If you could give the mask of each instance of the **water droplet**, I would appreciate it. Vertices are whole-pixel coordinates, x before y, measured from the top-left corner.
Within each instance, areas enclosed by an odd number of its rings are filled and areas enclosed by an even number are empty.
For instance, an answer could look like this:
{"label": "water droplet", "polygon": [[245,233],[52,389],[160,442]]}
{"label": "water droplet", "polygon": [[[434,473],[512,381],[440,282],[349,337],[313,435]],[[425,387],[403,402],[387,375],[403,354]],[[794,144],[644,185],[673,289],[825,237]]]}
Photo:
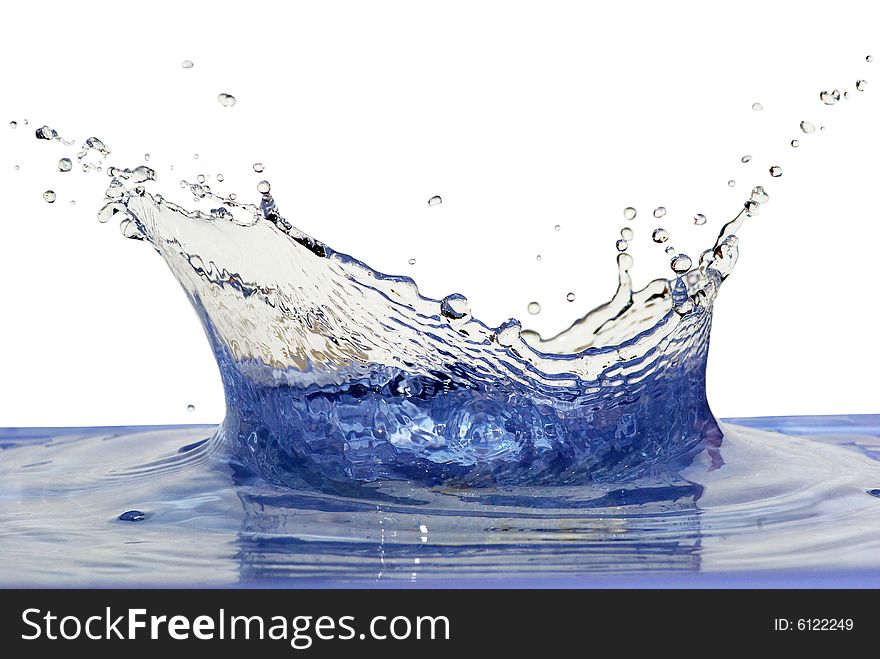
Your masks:
{"label": "water droplet", "polygon": [[72,167],[72,161],[68,158],[61,158],[58,163],[58,170],[61,172],[67,172],[71,171]]}
{"label": "water droplet", "polygon": [[411,258],[408,260],[408,264],[411,266],[416,264],[416,260],[415,258]]}
{"label": "water droplet", "polygon": [[428,203],[429,206],[432,207],[440,205],[442,202],[442,198],[438,195],[436,195],[429,198]]}
{"label": "water droplet", "polygon": [[790,143],[792,147],[796,148],[799,147],[800,143],[799,140],[795,139],[792,139]]}
{"label": "water droplet", "polygon": [[763,106],[760,102],[756,102],[752,104],[752,110],[756,111],[760,111],[763,110]]}
{"label": "water droplet", "polygon": [[193,159],[199,159],[199,155],[200,154],[196,153],[193,155]]}
{"label": "water droplet", "polygon": [[669,255],[670,255],[676,252],[674,247],[670,245],[665,248],[665,253]]}
{"label": "water droplet", "polygon": [[446,296],[441,302],[441,315],[447,318],[458,320],[464,317],[470,313],[469,304],[465,296],[456,293]]}
{"label": "water droplet", "polygon": [[69,205],[76,205],[76,201],[74,200],[70,200],[69,203]]}
{"label": "water droplet", "polygon": [[560,231],[561,227],[559,224],[558,224],[554,226],[554,230],[556,231]]}
{"label": "water droplet", "polygon": [[217,174],[216,176],[216,180],[219,182],[223,182],[225,179],[225,178],[223,174]]}
{"label": "water droplet", "polygon": [[632,229],[628,227],[621,228],[620,234],[622,239],[629,241],[633,240],[634,234]]}
{"label": "water droplet", "polygon": [[50,204],[56,202],[56,193],[52,190],[46,190],[42,195],[44,200]]}
{"label": "water droplet", "polygon": [[536,257],[536,259],[539,263],[542,259],[542,257],[539,253]]}
{"label": "water droplet", "polygon": [[653,212],[653,216],[656,218],[661,218],[666,215],[666,208],[661,206],[662,207],[657,207]]}
{"label": "water droplet", "polygon": [[623,239],[620,239],[616,241],[616,247],[619,252],[623,252],[627,250],[629,245],[628,246],[628,241],[627,241]]}
{"label": "water droplet", "polygon": [[750,196],[750,199],[759,203],[759,204],[769,202],[769,196],[766,192],[763,187],[759,185],[754,188],[753,189]]}
{"label": "water droplet", "polygon": [[865,492],[871,496],[875,497],[880,498],[880,488],[872,488],[874,489],[869,489]]}
{"label": "water droplet", "polygon": [[541,309],[541,305],[537,302],[533,302],[528,303],[527,309],[528,313],[532,315],[536,315],[540,313]]}
{"label": "water droplet", "polygon": [[207,178],[203,175],[201,174],[197,176],[197,182],[201,184],[205,183],[206,179]]}
{"label": "water droplet", "polygon": [[226,93],[220,93],[217,98],[220,104],[225,107],[231,107],[235,105],[237,101],[235,97],[230,94]]}
{"label": "water droplet", "polygon": [[670,265],[671,269],[678,274],[686,273],[692,267],[692,260],[687,254],[678,254],[671,260]]}
{"label": "water droplet", "polygon": [[699,213],[694,216],[693,220],[695,225],[700,226],[704,225],[706,223],[707,219],[705,215],[701,213]]}
{"label": "water droplet", "polygon": [[823,125],[822,124],[819,128],[820,131],[825,131],[826,127]]}
{"label": "water droplet", "polygon": [[735,187],[736,183],[735,180],[732,179],[727,182],[728,187]]}
{"label": "water droplet", "polygon": [[862,79],[856,81],[855,85],[857,90],[859,91],[863,91],[865,90],[867,85],[867,81],[866,81]]}
{"label": "water droplet", "polygon": [[780,166],[776,165],[770,167],[769,172],[772,177],[776,178],[781,177],[782,173],[782,170]]}
{"label": "water droplet", "polygon": [[10,121],[9,126],[10,124],[10,128],[14,129],[17,128],[18,124],[17,121]]}
{"label": "water droplet", "polygon": [[849,91],[844,91],[843,96],[844,99],[848,99],[849,97]]}
{"label": "water droplet", "polygon": [[822,91],[820,94],[820,99],[827,105],[834,105],[840,100],[841,96],[840,92],[837,90],[830,91]]}
{"label": "water droplet", "polygon": [[867,55],[865,59],[867,60],[865,61],[869,63],[873,62],[873,56],[871,55]]}
{"label": "water droplet", "polygon": [[628,222],[636,218],[637,212],[635,208],[631,207],[626,207],[623,212],[624,217]]}
{"label": "water droplet", "polygon": [[47,140],[51,140],[57,138],[57,132],[53,129],[46,125],[42,126],[42,127],[35,130],[35,135],[38,139]]}
{"label": "water droplet", "polygon": [[745,155],[741,158],[741,162],[743,163],[747,163],[751,161],[752,160],[752,156],[750,155]]}
{"label": "water droplet", "polygon": [[151,156],[149,153],[145,153],[144,156],[144,160],[146,161],[150,161]]}
{"label": "water droplet", "polygon": [[669,236],[668,232],[662,228],[656,228],[652,234],[652,240],[656,243],[660,244],[664,243],[668,240]]}
{"label": "water droplet", "polygon": [[257,191],[263,194],[267,194],[271,191],[271,186],[269,182],[264,180],[257,184]]}
{"label": "water droplet", "polygon": [[186,409],[187,409],[188,412],[193,412],[195,411],[195,407],[193,404],[189,404]]}
{"label": "water droplet", "polygon": [[569,292],[566,296],[566,300],[569,302],[573,302],[574,301],[576,296],[575,295],[573,292]]}
{"label": "water droplet", "polygon": [[130,510],[121,514],[118,519],[121,521],[132,522],[138,522],[144,520],[146,516],[144,512],[137,510]]}
{"label": "water droplet", "polygon": [[194,64],[191,60],[184,60],[182,63],[182,68],[187,69],[189,69],[193,68]]}
{"label": "water droplet", "polygon": [[258,162],[253,164],[253,170],[258,173],[262,173],[264,171],[264,167],[263,163]]}

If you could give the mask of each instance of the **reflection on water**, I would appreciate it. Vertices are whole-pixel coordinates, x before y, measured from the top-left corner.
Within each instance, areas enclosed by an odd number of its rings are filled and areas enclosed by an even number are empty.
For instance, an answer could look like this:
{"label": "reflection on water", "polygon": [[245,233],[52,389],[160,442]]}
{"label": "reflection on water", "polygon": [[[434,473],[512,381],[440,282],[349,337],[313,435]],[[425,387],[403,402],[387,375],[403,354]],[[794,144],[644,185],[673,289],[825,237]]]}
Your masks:
{"label": "reflection on water", "polygon": [[[230,460],[208,426],[82,429],[14,429],[0,431],[0,546],[4,560],[0,582],[7,585],[148,584],[421,584],[590,583],[591,578],[677,573],[732,573],[787,570],[839,570],[877,568],[880,545],[880,500],[867,491],[880,486],[880,416],[747,420],[725,425],[723,445],[702,452],[681,475],[615,487],[431,488],[402,481],[386,482],[357,498],[272,486]],[[144,511],[146,519],[136,522],[119,521],[120,513],[134,509]],[[769,432],[760,427],[786,431],[786,435]]]}

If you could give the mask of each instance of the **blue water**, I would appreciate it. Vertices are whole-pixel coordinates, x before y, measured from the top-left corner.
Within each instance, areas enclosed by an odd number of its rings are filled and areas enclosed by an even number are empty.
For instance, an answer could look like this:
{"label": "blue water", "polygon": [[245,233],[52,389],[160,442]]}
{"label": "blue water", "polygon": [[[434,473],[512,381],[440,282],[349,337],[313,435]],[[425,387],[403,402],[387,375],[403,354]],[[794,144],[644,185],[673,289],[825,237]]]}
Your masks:
{"label": "blue water", "polygon": [[[623,485],[503,485],[463,488],[404,480],[384,481],[346,496],[306,484],[294,487],[269,483],[240,461],[209,426],[0,430],[0,546],[4,560],[0,581],[4,585],[195,585],[522,586],[817,585],[880,586],[880,499],[867,493],[880,485],[880,415],[840,417],[799,417],[731,420],[721,423],[724,439],[699,451],[677,477],[664,472]],[[119,515],[132,510],[144,512],[142,521],[121,521]]]}
{"label": "blue water", "polygon": [[[421,295],[413,279],[383,274],[297,230],[280,215],[269,192],[241,217],[188,211],[130,184],[153,180],[155,173],[142,167],[143,172],[116,172],[102,213],[122,215],[125,235],[150,242],[165,260],[193,303],[217,358],[226,396],[226,414],[219,437],[240,461],[273,483],[347,494],[392,478],[457,487],[623,483],[643,476],[675,471],[704,445],[719,441],[720,431],[706,400],[705,377],[713,303],[721,282],[736,261],[736,240],[730,227],[740,225],[749,212],[741,210],[694,269],[634,291],[628,274],[633,260],[627,253],[618,255],[619,286],[611,301],[584,314],[556,337],[540,337],[512,319],[494,328],[472,316],[465,297],[457,293],[439,301]],[[224,200],[228,207],[243,212],[238,202]]]}

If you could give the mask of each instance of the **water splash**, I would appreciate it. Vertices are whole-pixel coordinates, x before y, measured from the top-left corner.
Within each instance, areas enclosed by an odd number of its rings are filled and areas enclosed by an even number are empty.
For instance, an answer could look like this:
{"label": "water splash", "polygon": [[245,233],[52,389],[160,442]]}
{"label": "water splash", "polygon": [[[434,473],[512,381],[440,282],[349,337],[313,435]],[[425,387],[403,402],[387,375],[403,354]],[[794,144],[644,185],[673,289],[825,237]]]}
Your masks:
{"label": "water splash", "polygon": [[[770,199],[762,186],[757,186],[697,259],[666,245],[671,276],[658,278],[636,291],[630,275],[634,260],[628,249],[635,232],[627,225],[616,242],[617,287],[608,302],[581,314],[563,333],[545,337],[513,318],[495,327],[474,318],[466,297],[456,292],[440,300],[424,297],[410,277],[384,274],[300,231],[277,208],[269,181],[258,182],[259,203],[249,204],[212,190],[204,174],[180,184],[198,202],[209,199],[215,208],[191,211],[152,191],[157,172],[143,164],[133,168],[107,167],[111,179],[98,220],[117,220],[125,238],[150,242],[180,281],[202,322],[220,368],[228,411],[215,439],[230,448],[236,459],[271,482],[349,493],[379,481],[402,480],[462,486],[513,485],[574,485],[625,481],[676,469],[721,434],[705,397],[705,370],[714,301],[739,256],[737,232]],[[91,136],[76,156],[84,171],[100,171],[111,150],[99,139]],[[40,140],[59,140],[58,132],[45,125],[35,132]],[[669,233],[658,226],[651,235],[654,243],[666,244]],[[819,95],[825,105],[838,103],[838,90]],[[627,223],[636,219],[637,210],[630,205],[622,211]],[[527,305],[528,315],[540,314],[542,306],[536,300]],[[217,99],[229,108],[236,99],[223,93]],[[666,207],[656,206],[653,217],[666,217]],[[800,122],[803,134],[816,130],[809,122]],[[707,217],[698,212],[693,224],[704,225]],[[781,177],[781,167],[772,165],[770,177]],[[427,205],[438,206],[443,199],[433,195]]]}
{"label": "water splash", "polygon": [[[356,484],[398,478],[476,486],[494,483],[551,484],[615,481],[652,473],[684,459],[718,430],[705,398],[705,365],[712,306],[718,287],[735,263],[737,251],[733,233],[723,233],[695,271],[687,254],[672,258],[673,279],[657,279],[640,291],[633,290],[629,273],[633,258],[624,252],[618,256],[618,289],[611,301],[584,315],[558,336],[543,337],[512,319],[494,328],[471,316],[465,297],[455,294],[438,301],[422,296],[411,278],[385,275],[297,230],[277,209],[267,180],[257,185],[262,201],[257,209],[218,195],[203,184],[182,182],[199,198],[210,197],[221,205],[210,213],[187,210],[145,190],[156,172],[144,166],[133,170],[113,168],[102,218],[119,216],[125,236],[149,241],[166,260],[200,315],[222,371],[228,413],[219,433],[242,461],[271,481],[294,485],[307,483],[341,491]],[[532,302],[528,313],[540,313],[540,304]],[[248,244],[246,253],[234,246]]]}

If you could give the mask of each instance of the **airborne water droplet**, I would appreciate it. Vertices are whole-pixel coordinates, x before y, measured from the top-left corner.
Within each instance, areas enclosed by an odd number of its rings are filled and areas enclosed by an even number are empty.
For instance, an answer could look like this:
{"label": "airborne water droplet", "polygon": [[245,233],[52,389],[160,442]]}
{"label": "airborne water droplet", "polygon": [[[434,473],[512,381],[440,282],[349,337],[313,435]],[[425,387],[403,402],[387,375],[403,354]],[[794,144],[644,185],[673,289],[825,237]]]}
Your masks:
{"label": "airborne water droplet", "polygon": [[554,226],[554,230],[556,231],[560,231],[561,227],[559,224],[558,224]]}
{"label": "airborne water droplet", "polygon": [[53,129],[46,125],[42,126],[42,127],[35,130],[35,135],[38,139],[47,140],[51,140],[57,137],[57,132]]}
{"label": "airborne water droplet", "polygon": [[576,296],[575,295],[573,292],[569,292],[566,296],[566,300],[569,302],[573,302],[574,301]]}
{"label": "airborne water droplet", "polygon": [[664,243],[668,240],[669,236],[668,232],[662,228],[658,228],[653,231],[652,236],[652,240],[656,243],[660,244]]}
{"label": "airborne water droplet", "polygon": [[271,191],[271,186],[269,182],[264,180],[257,184],[257,191],[263,194],[267,194]]}
{"label": "airborne water droplet", "polygon": [[408,260],[408,264],[411,266],[416,264],[416,260],[415,258],[411,258]]}
{"label": "airborne water droplet", "polygon": [[666,215],[666,211],[667,212],[665,207],[660,206],[656,208],[653,212],[653,216],[656,218],[661,218]]}
{"label": "airborne water droplet", "polygon": [[527,309],[528,313],[532,315],[536,315],[540,313],[541,309],[541,305],[537,302],[533,302],[528,303]]}
{"label": "airborne water droplet", "polygon": [[193,404],[189,404],[188,406],[187,404],[187,411],[189,412],[193,412],[195,411],[195,407]]}
{"label": "airborne water droplet", "polygon": [[439,206],[442,202],[442,198],[438,195],[436,195],[429,198],[428,203],[429,207]]}
{"label": "airborne water droplet", "polygon": [[633,240],[634,234],[632,229],[628,227],[621,228],[620,234],[622,239],[629,241]]}
{"label": "airborne water droplet", "polygon": [[792,147],[796,148],[799,147],[800,143],[799,140],[795,139],[792,139],[790,143]]}
{"label": "airborne water droplet", "polygon": [[258,162],[253,164],[253,170],[258,173],[262,173],[264,171],[264,167],[263,163]]}
{"label": "airborne water droplet", "polygon": [[750,155],[745,155],[741,158],[741,162],[743,163],[747,163],[751,161],[752,160],[752,156]]}
{"label": "airborne water droplet", "polygon": [[225,179],[225,178],[223,174],[217,174],[216,176],[216,180],[219,182],[223,182]]}
{"label": "airborne water droplet", "polygon": [[18,123],[16,122],[18,121],[10,121],[10,128],[14,129],[17,128]]}
{"label": "airborne water droplet", "polygon": [[728,187],[735,187],[736,183],[735,180],[732,179],[727,182]]}
{"label": "airborne water droplet", "polygon": [[756,111],[760,111],[763,110],[763,106],[760,102],[756,102],[752,104],[752,110]]}
{"label": "airborne water droplet", "polygon": [[194,64],[191,60],[184,60],[182,63],[182,68],[187,69],[189,69],[193,68]]}
{"label": "airborne water droplet", "polygon": [[772,177],[776,178],[781,177],[782,173],[782,171],[781,167],[780,167],[776,165],[770,167],[769,172]]}
{"label": "airborne water droplet", "polygon": [[627,250],[628,248],[628,241],[627,241],[623,239],[620,239],[616,241],[616,247],[619,252],[623,252]]}
{"label": "airborne water droplet", "polygon": [[635,219],[637,212],[635,208],[631,207],[626,207],[623,212],[624,218],[629,221]]}
{"label": "airborne water droplet", "polygon": [[144,160],[146,161],[150,161],[151,156],[149,153],[145,153],[144,156]]}
{"label": "airborne water droplet", "polygon": [[235,105],[237,101],[235,97],[230,94],[226,93],[220,93],[217,98],[220,104],[225,107],[231,107]]}
{"label": "airborne water droplet", "polygon": [[867,81],[860,79],[861,80],[857,80],[855,85],[857,90],[859,91],[863,91],[865,90],[867,85]]}
{"label": "airborne water droplet", "polygon": [[692,260],[687,254],[679,254],[673,258],[670,263],[672,270],[678,274],[686,273],[692,267]]}
{"label": "airborne water droplet", "polygon": [[769,196],[766,192],[763,187],[759,185],[754,188],[753,189],[750,196],[751,200],[755,201],[759,203],[765,203],[769,201]]}
{"label": "airborne water droplet", "polygon": [[873,62],[873,56],[871,55],[867,55],[865,59],[867,60],[865,61],[869,63]]}
{"label": "airborne water droplet", "polygon": [[820,99],[827,105],[834,105],[840,100],[841,96],[840,92],[837,90],[830,91],[824,91],[820,92]]}
{"label": "airborne water droplet", "polygon": [[704,225],[706,223],[707,219],[705,215],[701,213],[699,213],[694,216],[693,220],[695,225],[700,226]]}
{"label": "airborne water droplet", "polygon": [[58,170],[61,172],[67,172],[71,171],[72,167],[72,161],[68,158],[61,158],[58,163]]}
{"label": "airborne water droplet", "polygon": [[52,190],[46,190],[43,194],[43,198],[46,202],[50,203],[54,203],[56,199],[56,193]]}
{"label": "airborne water droplet", "polygon": [[539,253],[536,257],[536,259],[539,263],[542,259],[542,257]]}
{"label": "airborne water droplet", "polygon": [[197,181],[200,185],[201,184],[205,183],[206,179],[207,178],[203,175],[201,174],[197,176]]}
{"label": "airborne water droplet", "polygon": [[670,245],[665,248],[665,253],[669,255],[670,255],[676,252],[674,247]]}

